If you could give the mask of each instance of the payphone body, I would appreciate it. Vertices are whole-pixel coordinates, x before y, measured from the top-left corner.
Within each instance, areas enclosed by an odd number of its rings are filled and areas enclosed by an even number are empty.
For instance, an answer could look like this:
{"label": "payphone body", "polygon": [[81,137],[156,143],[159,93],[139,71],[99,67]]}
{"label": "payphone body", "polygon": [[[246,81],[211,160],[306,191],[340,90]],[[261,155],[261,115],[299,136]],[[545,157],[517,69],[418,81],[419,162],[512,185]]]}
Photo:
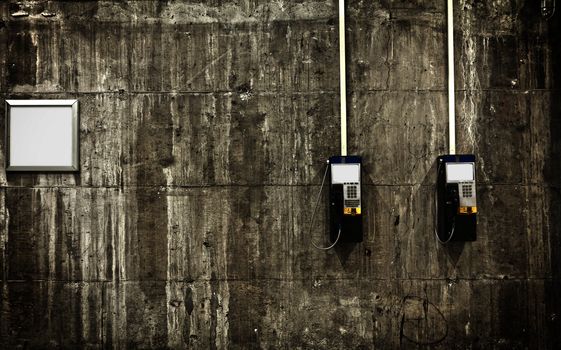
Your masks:
{"label": "payphone body", "polygon": [[339,242],[347,243],[358,242],[362,242],[363,238],[362,225],[362,218],[363,212],[361,196],[361,157],[357,156],[334,156],[329,158],[330,180],[329,201],[330,199],[330,238],[333,243],[339,238]]}
{"label": "payphone body", "polygon": [[437,158],[437,178],[436,201],[436,233],[439,239],[443,244],[452,241],[475,241],[477,237],[476,232],[477,214],[476,193],[475,170],[475,155],[445,155]]}

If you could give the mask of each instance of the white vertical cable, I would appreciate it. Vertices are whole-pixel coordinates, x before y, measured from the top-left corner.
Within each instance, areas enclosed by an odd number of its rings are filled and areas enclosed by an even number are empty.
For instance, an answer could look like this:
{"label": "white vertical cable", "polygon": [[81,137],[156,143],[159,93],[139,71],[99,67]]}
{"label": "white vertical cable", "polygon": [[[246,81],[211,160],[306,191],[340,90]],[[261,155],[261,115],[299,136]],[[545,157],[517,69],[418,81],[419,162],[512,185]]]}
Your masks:
{"label": "white vertical cable", "polygon": [[347,156],[347,117],[346,84],[346,66],[345,53],[346,55],[345,46],[345,17],[344,0],[339,0],[339,50],[340,58],[339,56],[340,74],[340,103],[341,133],[341,156]]}
{"label": "white vertical cable", "polygon": [[454,68],[454,36],[453,13],[453,0],[447,0],[447,31],[448,53],[448,106],[449,128],[449,154],[453,155],[456,153],[455,124],[455,83],[454,76],[455,78]]}

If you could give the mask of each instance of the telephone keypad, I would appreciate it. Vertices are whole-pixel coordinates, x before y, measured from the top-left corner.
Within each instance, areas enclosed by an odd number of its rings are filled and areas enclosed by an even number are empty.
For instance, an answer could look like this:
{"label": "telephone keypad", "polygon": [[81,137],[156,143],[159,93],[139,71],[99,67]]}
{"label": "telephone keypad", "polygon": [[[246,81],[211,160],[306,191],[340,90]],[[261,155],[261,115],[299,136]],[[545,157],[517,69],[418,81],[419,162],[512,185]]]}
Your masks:
{"label": "telephone keypad", "polygon": [[358,198],[357,197],[357,190],[356,186],[348,186],[347,189],[347,198],[352,199]]}
{"label": "telephone keypad", "polygon": [[359,183],[350,182],[348,183],[344,183],[345,187],[345,195],[344,199],[345,207],[356,207],[356,208],[360,207],[360,202]]}
{"label": "telephone keypad", "polygon": [[461,184],[462,197],[467,198],[472,197],[473,195],[473,186],[470,182],[469,184]]}

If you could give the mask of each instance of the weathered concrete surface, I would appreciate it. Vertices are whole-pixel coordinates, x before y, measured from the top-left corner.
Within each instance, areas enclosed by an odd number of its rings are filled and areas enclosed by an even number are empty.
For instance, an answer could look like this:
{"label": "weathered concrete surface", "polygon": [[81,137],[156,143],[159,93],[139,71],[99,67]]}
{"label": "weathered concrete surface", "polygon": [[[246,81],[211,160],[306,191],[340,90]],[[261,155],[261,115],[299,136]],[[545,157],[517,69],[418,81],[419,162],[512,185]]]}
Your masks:
{"label": "weathered concrete surface", "polygon": [[[74,174],[0,173],[0,348],[379,348],[496,349],[553,348],[561,342],[561,165],[560,14],[545,22],[535,1],[458,1],[455,13],[457,86],[458,152],[474,152],[478,158],[478,242],[443,247],[434,240],[433,228],[434,159],[447,150],[445,1],[348,1],[349,151],[364,156],[365,242],[320,253],[309,244],[326,236],[325,213],[322,209],[309,235],[310,216],[327,157],[339,151],[337,36],[336,4],[331,0],[253,1],[158,1],[8,1],[0,4],[0,98],[78,98],[80,102],[81,172]],[[3,165],[5,145],[2,139],[0,160]]]}

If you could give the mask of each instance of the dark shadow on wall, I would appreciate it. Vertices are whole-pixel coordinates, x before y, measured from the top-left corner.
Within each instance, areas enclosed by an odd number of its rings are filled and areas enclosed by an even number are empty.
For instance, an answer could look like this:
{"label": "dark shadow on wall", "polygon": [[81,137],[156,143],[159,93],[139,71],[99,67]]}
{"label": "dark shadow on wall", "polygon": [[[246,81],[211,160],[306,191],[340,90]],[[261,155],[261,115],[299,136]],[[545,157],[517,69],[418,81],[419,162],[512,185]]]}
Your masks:
{"label": "dark shadow on wall", "polygon": [[346,266],[346,261],[347,263],[348,259],[352,252],[359,243],[340,243],[335,246],[334,249],[337,255],[342,266]]}
{"label": "dark shadow on wall", "polygon": [[[431,221],[433,225],[430,225],[430,235],[427,239],[437,240],[435,233],[436,226],[435,217],[436,213],[435,200],[436,193],[437,173],[437,160],[435,159],[431,167],[422,182],[422,186],[427,186],[431,189],[430,191],[431,195],[429,196],[430,202]],[[458,241],[455,241],[444,244],[439,244],[439,250],[445,254],[448,260],[455,268],[464,250],[465,244],[467,242]]]}
{"label": "dark shadow on wall", "polygon": [[550,52],[550,76],[551,88],[549,112],[550,141],[549,150],[549,159],[546,159],[546,165],[544,171],[544,177],[549,188],[549,231],[551,266],[552,279],[546,283],[545,288],[546,332],[547,338],[546,345],[553,347],[561,343],[561,296],[561,172],[561,1],[557,1],[557,11],[551,19],[547,22],[548,44]]}

